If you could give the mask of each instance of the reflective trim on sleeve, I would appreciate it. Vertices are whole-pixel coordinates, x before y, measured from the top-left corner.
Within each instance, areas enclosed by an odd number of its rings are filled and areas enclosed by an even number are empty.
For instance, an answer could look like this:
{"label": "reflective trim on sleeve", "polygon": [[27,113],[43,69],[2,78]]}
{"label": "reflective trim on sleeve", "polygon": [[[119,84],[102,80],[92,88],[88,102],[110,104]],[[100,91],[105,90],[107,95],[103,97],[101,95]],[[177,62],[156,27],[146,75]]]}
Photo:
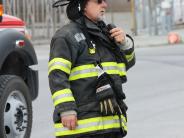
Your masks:
{"label": "reflective trim on sleeve", "polygon": [[118,63],[118,67],[120,71],[119,74],[121,76],[126,76],[127,75],[126,68],[125,64],[123,63]]}
{"label": "reflective trim on sleeve", "polygon": [[[85,133],[90,132],[104,130],[111,129],[120,128],[119,118],[116,114],[115,116],[98,117],[96,117],[82,120],[78,120],[78,125],[75,130],[69,130],[66,128],[60,123],[55,124],[55,131],[56,131],[55,135],[58,136],[66,136]],[[125,131],[127,131],[127,123],[125,118],[122,114],[121,119],[122,117],[122,126]]]}
{"label": "reflective trim on sleeve", "polygon": [[75,101],[75,100],[72,93],[70,89],[65,89],[58,91],[54,93],[52,97],[54,104],[54,106],[56,106],[61,103],[68,102],[70,102]]}
{"label": "reflective trim on sleeve", "polygon": [[109,62],[106,62],[102,63],[102,65],[106,73],[107,72],[109,74],[119,74],[121,76],[125,76],[126,75],[126,71],[125,64],[123,63]]}
{"label": "reflective trim on sleeve", "polygon": [[69,80],[71,81],[79,79],[84,78],[94,77],[98,75],[98,73],[94,65],[92,64],[88,65],[84,65],[73,68],[70,75]]}
{"label": "reflective trim on sleeve", "polygon": [[51,60],[48,65],[49,70],[48,73],[49,71],[49,75],[51,71],[56,70],[60,70],[68,74],[70,74],[71,66],[72,65],[71,62],[65,59],[61,58],[55,58]]}
{"label": "reflective trim on sleeve", "polygon": [[115,66],[110,66],[106,67],[108,66],[103,67],[104,71],[108,73],[109,74],[119,74],[119,71],[117,65]]}
{"label": "reflective trim on sleeve", "polygon": [[129,62],[134,58],[135,54],[134,52],[129,55],[126,55],[126,58],[128,61]]}

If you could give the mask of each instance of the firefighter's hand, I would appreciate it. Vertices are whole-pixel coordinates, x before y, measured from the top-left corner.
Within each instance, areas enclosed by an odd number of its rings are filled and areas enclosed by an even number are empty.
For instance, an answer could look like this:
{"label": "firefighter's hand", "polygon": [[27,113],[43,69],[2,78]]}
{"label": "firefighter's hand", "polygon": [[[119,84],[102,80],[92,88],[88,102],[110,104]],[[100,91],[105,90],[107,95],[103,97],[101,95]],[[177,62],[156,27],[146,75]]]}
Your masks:
{"label": "firefighter's hand", "polygon": [[124,33],[123,29],[117,27],[110,30],[111,37],[115,40],[115,42],[122,44],[124,44],[125,40],[125,31]]}
{"label": "firefighter's hand", "polygon": [[75,130],[75,129],[77,126],[77,116],[75,115],[69,115],[61,117],[61,121],[64,127],[66,127],[70,130]]}

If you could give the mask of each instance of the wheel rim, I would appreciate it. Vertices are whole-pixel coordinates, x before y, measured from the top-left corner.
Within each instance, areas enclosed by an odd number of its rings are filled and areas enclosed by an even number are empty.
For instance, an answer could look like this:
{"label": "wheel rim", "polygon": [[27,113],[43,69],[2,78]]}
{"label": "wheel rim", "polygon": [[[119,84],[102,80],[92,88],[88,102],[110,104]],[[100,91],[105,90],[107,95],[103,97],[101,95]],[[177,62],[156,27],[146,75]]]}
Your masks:
{"label": "wheel rim", "polygon": [[20,91],[16,90],[17,91],[12,91],[10,95],[8,96],[7,101],[5,105],[4,114],[4,125],[5,131],[7,138],[23,138],[25,134],[28,124],[28,115],[27,104],[25,99],[23,95]]}

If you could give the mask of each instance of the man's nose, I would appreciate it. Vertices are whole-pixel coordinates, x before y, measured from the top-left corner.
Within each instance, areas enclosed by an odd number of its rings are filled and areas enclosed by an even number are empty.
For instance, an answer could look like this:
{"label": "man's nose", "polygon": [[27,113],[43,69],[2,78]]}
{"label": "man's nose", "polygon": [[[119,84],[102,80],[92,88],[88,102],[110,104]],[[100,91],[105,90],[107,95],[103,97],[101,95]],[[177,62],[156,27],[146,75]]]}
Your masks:
{"label": "man's nose", "polygon": [[102,0],[102,4],[105,9],[106,7],[107,9],[108,5],[106,0]]}

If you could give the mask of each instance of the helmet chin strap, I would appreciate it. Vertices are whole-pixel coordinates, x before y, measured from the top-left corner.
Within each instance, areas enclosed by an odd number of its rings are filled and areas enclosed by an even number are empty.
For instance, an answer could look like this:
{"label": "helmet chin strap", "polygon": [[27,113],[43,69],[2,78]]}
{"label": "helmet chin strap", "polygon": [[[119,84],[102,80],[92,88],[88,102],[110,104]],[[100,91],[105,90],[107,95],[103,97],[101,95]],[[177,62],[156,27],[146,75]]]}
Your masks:
{"label": "helmet chin strap", "polygon": [[78,9],[81,13],[81,5],[79,1],[78,4]]}

